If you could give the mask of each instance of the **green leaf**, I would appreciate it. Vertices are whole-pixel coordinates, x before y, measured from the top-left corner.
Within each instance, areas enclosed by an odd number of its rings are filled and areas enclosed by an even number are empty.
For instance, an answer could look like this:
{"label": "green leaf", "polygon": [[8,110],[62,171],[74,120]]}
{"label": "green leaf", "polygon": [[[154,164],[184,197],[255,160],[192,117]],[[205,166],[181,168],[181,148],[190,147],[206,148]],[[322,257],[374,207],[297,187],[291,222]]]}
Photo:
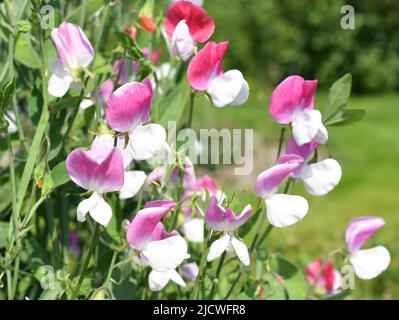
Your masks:
{"label": "green leaf", "polygon": [[70,177],[69,176],[66,168],[65,161],[56,165],[53,169],[51,173],[51,176],[54,184],[53,185],[54,188],[56,188],[70,181]]}
{"label": "green leaf", "polygon": [[8,227],[9,223],[4,221],[0,221],[0,249],[5,247],[6,246],[6,242],[8,230]]}
{"label": "green leaf", "polygon": [[329,91],[328,103],[324,113],[324,117],[327,121],[341,110],[347,106],[347,103],[350,96],[352,82],[352,78],[351,74],[347,73],[342,77],[334,82],[330,88]]}
{"label": "green leaf", "polygon": [[30,42],[29,37],[25,34],[20,34],[17,39],[16,43],[15,44],[15,54],[14,56],[16,60],[20,62],[26,66],[30,68],[40,68],[41,62],[36,52],[33,48]]}
{"label": "green leaf", "polygon": [[[94,14],[103,5],[105,1],[103,0],[88,0],[86,6],[86,18]],[[78,24],[79,24],[80,20],[81,12],[81,6],[78,6],[65,20],[71,23]]]}
{"label": "green leaf", "polygon": [[366,113],[366,111],[362,109],[344,109],[340,111],[335,115],[335,116],[327,121],[326,121],[325,125],[328,126],[341,126],[350,125],[355,123],[358,122],[363,119]]}
{"label": "green leaf", "polygon": [[4,87],[4,89],[0,89],[0,111],[4,111],[9,105],[11,103],[11,99],[15,92],[15,77],[13,80],[7,83]]}

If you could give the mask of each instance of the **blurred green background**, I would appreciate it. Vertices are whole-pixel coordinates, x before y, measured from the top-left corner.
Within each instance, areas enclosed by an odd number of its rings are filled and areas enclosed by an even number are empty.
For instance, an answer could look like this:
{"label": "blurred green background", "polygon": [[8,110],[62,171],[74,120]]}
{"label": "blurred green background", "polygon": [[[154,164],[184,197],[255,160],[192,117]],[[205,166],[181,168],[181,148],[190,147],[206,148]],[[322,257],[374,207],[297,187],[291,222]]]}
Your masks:
{"label": "blurred green background", "polygon": [[[366,299],[386,299],[399,298],[399,248],[397,232],[399,225],[399,140],[399,95],[396,91],[399,87],[399,2],[395,0],[342,1],[290,0],[205,0],[205,9],[215,18],[216,30],[213,38],[217,41],[230,40],[230,48],[224,61],[224,69],[239,68],[249,81],[251,90],[250,99],[243,107],[212,108],[206,101],[196,103],[195,128],[254,128],[254,172],[249,176],[234,176],[233,168],[226,166],[211,168],[219,183],[226,191],[235,192],[246,190],[252,192],[257,174],[273,164],[277,146],[279,126],[272,121],[268,113],[269,98],[273,87],[289,74],[298,74],[308,79],[319,79],[319,87],[316,97],[316,108],[323,109],[327,103],[328,87],[337,79],[349,71],[353,76],[353,90],[348,107],[364,108],[367,112],[365,119],[353,126],[330,128],[329,153],[343,165],[343,179],[337,188],[324,197],[313,197],[307,194],[301,184],[297,183],[293,192],[305,195],[310,205],[309,215],[295,226],[272,231],[269,244],[273,251],[282,252],[302,267],[317,258],[321,258],[331,251],[345,246],[345,228],[352,218],[365,215],[377,215],[386,219],[386,226],[369,240],[365,246],[384,245],[391,251],[392,261],[388,270],[379,277],[371,281],[356,280],[356,287],[351,297]],[[340,8],[346,4],[354,5],[355,13],[355,30],[343,30],[340,26],[341,17]],[[324,148],[321,152],[327,154],[328,149]]]}

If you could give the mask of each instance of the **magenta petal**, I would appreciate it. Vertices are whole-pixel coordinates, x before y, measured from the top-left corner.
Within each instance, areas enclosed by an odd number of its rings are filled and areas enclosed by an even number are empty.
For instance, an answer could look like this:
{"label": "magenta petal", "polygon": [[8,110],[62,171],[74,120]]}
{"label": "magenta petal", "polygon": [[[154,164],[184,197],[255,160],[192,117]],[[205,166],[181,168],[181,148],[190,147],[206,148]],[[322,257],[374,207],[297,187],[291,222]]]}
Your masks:
{"label": "magenta petal", "polygon": [[264,171],[258,175],[256,182],[255,188],[256,192],[259,196],[264,198],[268,196],[275,191],[284,179],[303,163],[303,158],[299,156],[295,155],[287,155],[279,159],[283,162],[276,165]]}
{"label": "magenta petal", "polygon": [[[131,246],[136,249],[139,250],[143,249],[147,243],[151,240],[151,236],[159,221],[171,210],[172,206],[165,203],[161,201],[152,201],[148,206],[143,209],[139,211],[130,224],[127,231],[127,240],[130,245]],[[158,202],[161,206],[155,206]]]}
{"label": "magenta petal", "polygon": [[66,165],[68,173],[72,181],[86,190],[102,193],[117,191],[122,188],[124,181],[124,175],[123,158],[119,151],[115,148],[114,148],[103,161],[99,163],[94,158],[90,157],[90,153],[79,149],[75,150],[69,154],[66,160]]}
{"label": "magenta petal", "polygon": [[214,43],[216,42],[209,42],[197,53],[190,62],[188,68],[187,73],[188,79],[190,84],[194,89],[203,91],[207,89],[211,79],[219,75],[223,72],[222,68],[221,63],[226,52],[228,48],[228,42]]}
{"label": "magenta petal", "polygon": [[218,191],[217,186],[215,182],[211,176],[205,175],[196,181],[193,185],[192,189],[195,191],[200,191],[207,190],[212,194],[216,195],[217,191]]}
{"label": "magenta petal", "polygon": [[385,224],[384,219],[380,217],[372,216],[366,216],[364,217],[360,217],[352,220],[348,226],[346,230],[346,241],[350,252],[353,252],[357,250],[375,233],[382,228]]}
{"label": "magenta petal", "polygon": [[211,228],[217,231],[224,231],[227,229],[226,218],[226,210],[218,204],[218,201],[216,197],[212,196],[205,216],[206,222]]}
{"label": "magenta petal", "polygon": [[111,128],[119,132],[128,132],[134,129],[138,125],[145,123],[149,120],[152,95],[152,90],[149,89],[147,84],[136,82],[132,82],[123,85],[113,92],[110,96],[107,102],[108,106],[106,114],[106,120]]}
{"label": "magenta petal", "polygon": [[302,77],[294,75],[295,76],[289,76],[278,85],[273,92],[270,101],[270,107],[269,111],[272,118],[279,123],[284,124],[290,123],[293,119],[297,112],[309,110],[314,108],[314,96],[317,85],[317,80],[304,80]]}
{"label": "magenta petal", "polygon": [[104,161],[100,163],[96,170],[96,184],[99,186],[97,190],[98,192],[103,193],[118,191],[123,187],[124,181],[124,169],[123,158],[121,152],[117,148],[113,148],[110,154],[106,157]]}
{"label": "magenta petal", "polygon": [[250,215],[252,212],[252,207],[251,205],[247,205],[242,211],[240,215],[236,216],[235,216],[233,211],[230,208],[226,209],[226,218],[229,228],[228,226],[229,231],[232,231],[238,228],[242,225],[249,219]]}
{"label": "magenta petal", "polygon": [[143,208],[147,208],[160,207],[169,210],[170,210],[176,207],[177,205],[174,201],[168,200],[156,200],[147,202],[146,203]]}
{"label": "magenta petal", "polygon": [[202,43],[207,41],[212,35],[215,29],[215,26],[213,18],[207,15],[206,11],[202,8],[194,5],[190,2],[186,1],[179,1],[170,7],[167,13],[164,22],[165,31],[170,39],[177,25],[180,21],[185,20],[188,26],[190,34],[194,41]]}
{"label": "magenta petal", "polygon": [[157,241],[161,240],[177,235],[179,235],[179,232],[175,230],[168,232],[165,231],[164,226],[162,222],[158,222],[156,226],[151,235],[151,240],[153,241]]}
{"label": "magenta petal", "polygon": [[54,28],[51,32],[51,38],[55,45],[61,62],[64,67],[69,66],[73,68],[80,66],[86,67],[90,64],[94,57],[94,51],[92,46],[90,42],[85,34],[79,26],[67,22],[63,22],[58,28]]}

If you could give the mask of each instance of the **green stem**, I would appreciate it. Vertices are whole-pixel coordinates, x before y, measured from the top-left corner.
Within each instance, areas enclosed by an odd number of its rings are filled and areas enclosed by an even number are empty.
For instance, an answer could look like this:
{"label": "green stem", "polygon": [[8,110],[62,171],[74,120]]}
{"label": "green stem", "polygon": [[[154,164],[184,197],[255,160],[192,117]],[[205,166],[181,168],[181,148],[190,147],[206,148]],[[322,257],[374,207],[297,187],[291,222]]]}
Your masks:
{"label": "green stem", "polygon": [[78,282],[72,297],[72,300],[75,300],[78,296],[82,282],[83,282],[87,268],[91,259],[92,255],[97,244],[99,239],[100,227],[99,223],[95,223],[95,229],[93,234],[90,240],[90,246],[88,250],[83,264],[81,269],[80,276],[78,280]]}
{"label": "green stem", "polygon": [[197,92],[192,90],[190,96],[189,112],[188,125],[187,127],[190,128],[192,127],[192,122],[194,107],[195,97]]}
{"label": "green stem", "polygon": [[209,299],[213,299],[216,293],[216,288],[218,283],[221,270],[223,266],[224,261],[226,256],[226,252],[224,252],[219,262],[216,273],[216,277],[213,283],[209,297]]}

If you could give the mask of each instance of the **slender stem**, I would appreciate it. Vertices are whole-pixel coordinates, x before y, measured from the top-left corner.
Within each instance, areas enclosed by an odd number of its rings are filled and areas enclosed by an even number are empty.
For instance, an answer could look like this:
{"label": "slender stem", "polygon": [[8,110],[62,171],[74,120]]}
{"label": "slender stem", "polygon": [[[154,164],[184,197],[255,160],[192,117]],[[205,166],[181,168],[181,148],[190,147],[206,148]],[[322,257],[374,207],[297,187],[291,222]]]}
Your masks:
{"label": "slender stem", "polygon": [[113,254],[110,265],[108,273],[105,281],[104,286],[108,286],[109,281],[110,281],[115,264],[117,256],[118,256],[119,251],[120,250],[116,249]]}
{"label": "slender stem", "polygon": [[196,91],[191,91],[190,98],[189,111],[188,126],[186,127],[191,128],[192,126],[192,122],[194,107],[195,98],[196,94]]}
{"label": "slender stem", "polygon": [[90,246],[88,250],[83,264],[81,269],[80,276],[78,280],[78,282],[72,297],[72,300],[75,300],[78,296],[81,285],[84,279],[85,274],[90,261],[95,248],[98,242],[100,230],[100,225],[97,223],[95,223],[95,229],[93,234],[90,240]]}
{"label": "slender stem", "polygon": [[199,272],[197,276],[197,280],[195,289],[193,293],[193,298],[195,299],[199,299],[200,289],[203,275],[205,267],[206,267],[206,256],[207,258],[206,251],[207,247],[208,249],[209,243],[210,238],[211,240],[212,234],[212,230],[209,235],[208,240],[203,242],[202,249],[202,255],[199,266]]}
{"label": "slender stem", "polygon": [[284,137],[286,129],[285,125],[284,127],[281,128],[279,140],[277,155],[276,160],[280,157],[282,150],[283,143],[284,141]]}
{"label": "slender stem", "polygon": [[209,299],[213,299],[216,293],[216,289],[220,274],[226,256],[226,252],[224,252],[219,262],[216,273],[216,278],[213,283],[209,297]]}

